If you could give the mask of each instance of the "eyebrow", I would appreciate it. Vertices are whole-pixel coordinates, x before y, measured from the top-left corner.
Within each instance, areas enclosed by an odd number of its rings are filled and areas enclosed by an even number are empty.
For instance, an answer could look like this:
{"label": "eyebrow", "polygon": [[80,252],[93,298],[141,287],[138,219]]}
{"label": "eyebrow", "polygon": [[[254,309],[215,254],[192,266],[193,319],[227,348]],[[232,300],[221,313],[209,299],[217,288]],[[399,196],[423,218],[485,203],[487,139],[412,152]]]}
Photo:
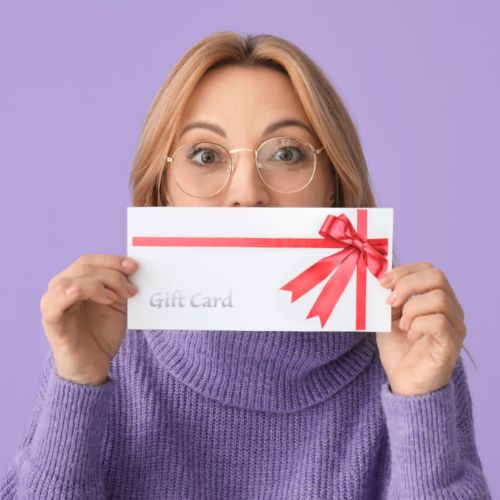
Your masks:
{"label": "eyebrow", "polygon": [[[262,135],[264,136],[274,132],[278,129],[291,126],[295,126],[303,128],[312,135],[314,135],[310,127],[300,120],[291,118],[286,118],[273,123],[267,126]],[[225,131],[219,126],[213,123],[202,121],[196,121],[187,125],[182,131],[179,138],[189,130],[196,128],[206,129],[212,131],[225,138],[227,138]]]}

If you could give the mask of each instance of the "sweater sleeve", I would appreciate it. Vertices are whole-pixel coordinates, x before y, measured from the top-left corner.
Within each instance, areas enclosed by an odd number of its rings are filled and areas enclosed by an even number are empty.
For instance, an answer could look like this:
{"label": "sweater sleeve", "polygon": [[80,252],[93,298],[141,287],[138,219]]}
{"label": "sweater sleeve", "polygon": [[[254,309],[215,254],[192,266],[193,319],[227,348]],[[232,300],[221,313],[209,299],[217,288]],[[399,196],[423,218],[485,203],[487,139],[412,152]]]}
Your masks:
{"label": "sweater sleeve", "polygon": [[105,425],[109,406],[116,382],[109,376],[101,385],[87,385],[74,383],[62,378],[57,374],[51,351],[49,351],[44,360],[33,410],[22,442],[16,451],[4,477],[0,481],[0,498],[4,500],[17,499],[60,499],[85,498],[94,499],[105,498],[104,487],[101,469],[101,452]]}
{"label": "sweater sleeve", "polygon": [[484,476],[475,441],[471,399],[462,358],[460,357],[455,367],[450,383],[439,390],[419,396],[403,396],[392,393],[387,382],[383,384],[381,394],[383,410],[386,418],[390,450],[390,478],[387,487],[387,497],[391,499],[492,499]]}

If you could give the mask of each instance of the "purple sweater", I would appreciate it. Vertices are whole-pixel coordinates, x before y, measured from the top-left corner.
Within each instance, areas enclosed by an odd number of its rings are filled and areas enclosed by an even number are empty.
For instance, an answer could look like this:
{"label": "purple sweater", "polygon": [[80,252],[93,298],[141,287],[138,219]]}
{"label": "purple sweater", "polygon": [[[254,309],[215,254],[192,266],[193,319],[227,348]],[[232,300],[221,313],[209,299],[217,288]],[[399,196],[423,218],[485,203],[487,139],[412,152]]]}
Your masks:
{"label": "purple sweater", "polygon": [[94,386],[72,383],[57,376],[50,350],[47,355],[33,412],[25,436],[0,484],[0,499],[184,499],[401,499],[491,499],[476,449],[470,396],[462,359],[457,363],[449,386],[416,398],[391,394],[373,336],[354,332],[283,332],[128,330],[104,384]]}

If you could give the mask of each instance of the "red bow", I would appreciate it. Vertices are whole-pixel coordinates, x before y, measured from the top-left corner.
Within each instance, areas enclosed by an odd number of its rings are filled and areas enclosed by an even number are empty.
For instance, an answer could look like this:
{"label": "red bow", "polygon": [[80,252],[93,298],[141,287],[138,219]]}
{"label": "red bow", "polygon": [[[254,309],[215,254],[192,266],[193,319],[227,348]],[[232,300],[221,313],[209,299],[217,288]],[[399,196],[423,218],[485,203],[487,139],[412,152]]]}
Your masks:
{"label": "red bow", "polygon": [[344,249],[339,252],[321,259],[279,289],[292,292],[292,302],[298,299],[327,277],[333,271],[339,267],[326,283],[306,318],[318,316],[323,327],[346,287],[355,269],[357,270],[356,307],[356,330],[364,330],[366,322],[366,272],[367,266],[373,275],[380,279],[387,269],[388,239],[367,239],[367,209],[357,209],[357,232],[353,227],[349,219],[343,214],[339,216],[328,215],[319,231],[322,237],[332,239],[339,243]]}

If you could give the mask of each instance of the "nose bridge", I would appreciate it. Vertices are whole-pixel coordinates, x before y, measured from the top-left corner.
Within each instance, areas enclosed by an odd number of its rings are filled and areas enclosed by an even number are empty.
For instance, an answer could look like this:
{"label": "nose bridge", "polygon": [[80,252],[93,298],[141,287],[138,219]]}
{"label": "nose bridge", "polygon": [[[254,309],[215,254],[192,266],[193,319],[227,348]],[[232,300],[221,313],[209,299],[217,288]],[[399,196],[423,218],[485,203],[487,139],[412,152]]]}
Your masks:
{"label": "nose bridge", "polygon": [[[246,148],[242,147],[240,148],[234,148],[229,151],[231,155],[231,159],[233,166],[233,177],[236,173],[237,167],[241,162],[246,163],[244,162],[249,162],[249,169],[252,174],[256,166],[256,150],[252,148]],[[253,153],[250,155],[246,155],[246,160],[244,155],[233,155],[233,153],[239,153],[241,152]]]}
{"label": "nose bridge", "polygon": [[255,150],[251,148],[236,148],[229,150],[230,154],[235,153],[243,151],[255,152]]}
{"label": "nose bridge", "polygon": [[[231,205],[251,206],[264,204],[268,202],[268,195],[265,186],[260,178],[256,163],[255,149],[249,148],[236,148],[229,150],[232,156],[233,172],[226,192]],[[232,155],[232,153],[239,153],[246,152],[246,155]]]}

